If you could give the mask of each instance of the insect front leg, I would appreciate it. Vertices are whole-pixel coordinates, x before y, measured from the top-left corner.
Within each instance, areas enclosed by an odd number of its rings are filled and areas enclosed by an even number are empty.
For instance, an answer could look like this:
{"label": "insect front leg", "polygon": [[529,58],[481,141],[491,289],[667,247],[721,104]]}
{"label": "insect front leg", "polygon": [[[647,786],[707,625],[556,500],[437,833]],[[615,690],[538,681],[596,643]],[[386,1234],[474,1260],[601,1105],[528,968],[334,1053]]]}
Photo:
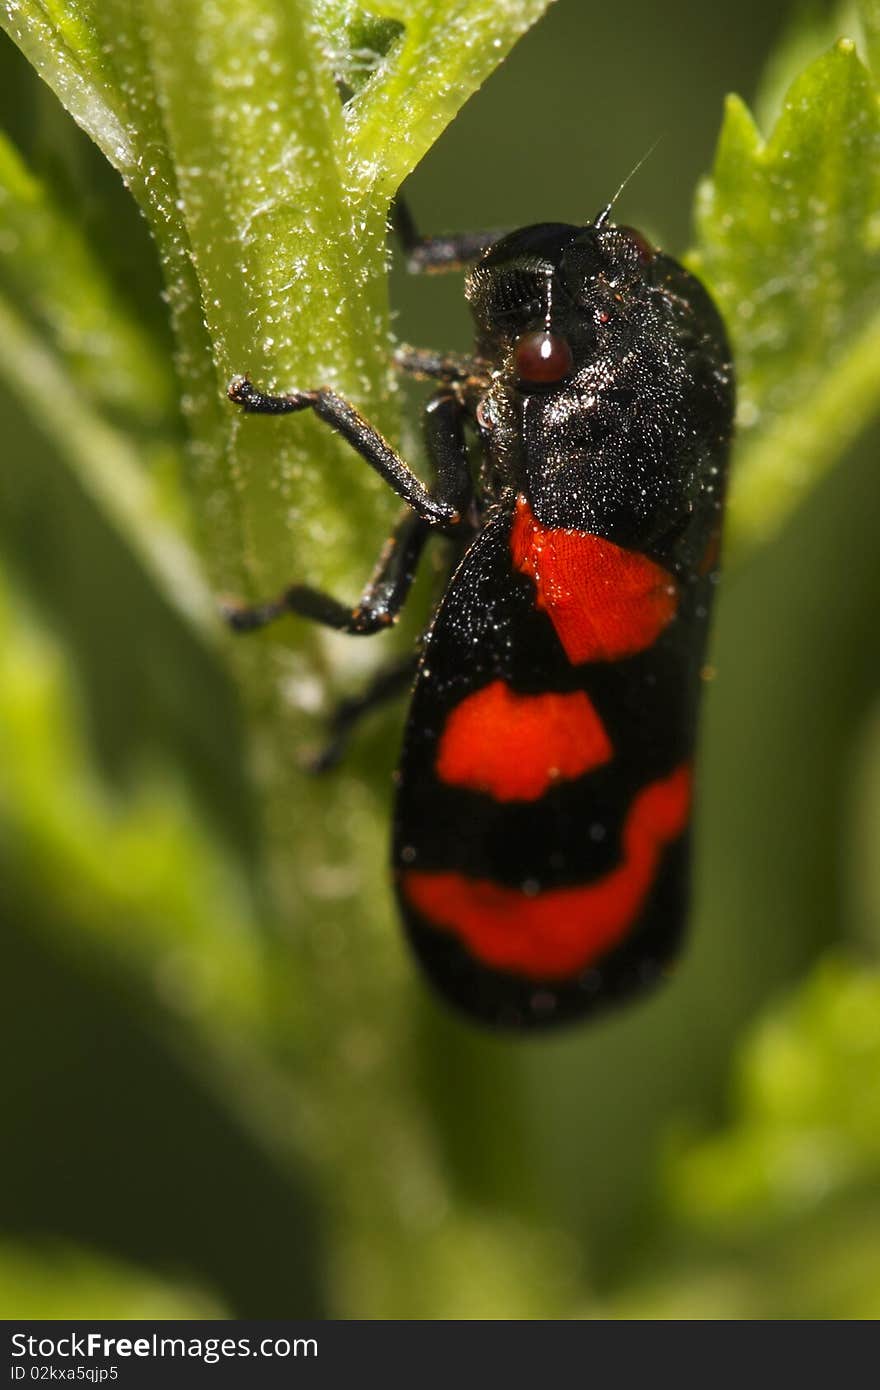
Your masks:
{"label": "insect front leg", "polygon": [[328,388],[296,391],[283,395],[270,395],[260,391],[244,376],[233,380],[228,389],[228,398],[248,413],[276,415],[311,410],[340,435],[379,474],[422,520],[431,525],[457,526],[462,516],[451,503],[429,491],[380,433],[361,416],[349,402]]}
{"label": "insect front leg", "polygon": [[487,389],[490,380],[488,364],[477,357],[458,354],[443,353],[430,349],[422,349],[402,344],[395,349],[393,361],[397,370],[420,381],[432,380],[439,381],[448,386],[460,386],[469,391],[475,388],[483,391]]}
{"label": "insect front leg", "polygon": [[504,230],[495,229],[433,237],[420,237],[408,207],[403,200],[397,198],[391,210],[392,225],[406,257],[406,267],[412,273],[424,273],[433,274],[460,271],[478,259],[491,245],[505,234]]}
{"label": "insect front leg", "polygon": [[[339,397],[333,397],[363,429],[358,450],[364,457],[377,439],[412,480],[432,510],[411,501],[382,550],[373,573],[359,601],[353,608],[309,585],[294,584],[272,599],[250,606],[226,601],[221,609],[229,625],[238,632],[257,630],[288,613],[296,614],[329,627],[357,635],[369,635],[393,625],[409,592],[424,545],[437,519],[436,510],[442,506],[442,515],[458,523],[468,508],[472,490],[463,425],[463,408],[453,393],[441,392],[428,403],[425,414],[425,440],[435,479],[434,489],[428,491],[378,434]],[[331,392],[293,393],[288,396],[266,396],[241,378],[230,387],[230,398],[256,413],[286,413],[316,405],[313,399],[302,402],[304,396],[326,398]]]}

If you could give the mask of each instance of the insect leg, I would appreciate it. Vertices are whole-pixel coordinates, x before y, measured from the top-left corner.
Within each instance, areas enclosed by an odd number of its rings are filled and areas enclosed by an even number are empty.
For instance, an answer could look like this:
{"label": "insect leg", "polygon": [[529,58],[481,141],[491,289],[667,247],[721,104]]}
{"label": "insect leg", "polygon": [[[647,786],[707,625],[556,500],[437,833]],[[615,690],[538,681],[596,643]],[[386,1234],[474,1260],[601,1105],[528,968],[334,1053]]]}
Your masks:
{"label": "insect leg", "polygon": [[426,450],[436,480],[435,485],[439,493],[454,504],[459,515],[464,516],[470,504],[472,496],[472,485],[464,427],[465,411],[457,395],[452,390],[441,388],[426,404],[423,417],[423,427]]}
{"label": "insect leg", "polygon": [[227,600],[222,606],[223,616],[236,632],[246,632],[260,628],[289,613],[301,616],[333,629],[357,635],[369,635],[386,629],[394,623],[407,596],[429,531],[428,525],[415,513],[406,511],[383,547],[371,577],[357,605],[352,608],[311,586],[298,584],[289,587],[275,598],[248,607]]}
{"label": "insect leg", "polygon": [[[357,605],[353,609],[309,585],[293,585],[274,598],[250,607],[227,601],[221,610],[232,629],[241,632],[257,629],[290,612],[334,629],[366,636],[389,627],[395,621],[409,591],[424,546],[432,527],[419,511],[406,510],[382,550],[373,573]],[[424,419],[426,449],[434,473],[436,490],[449,499],[448,506],[458,516],[467,510],[471,496],[471,482],[463,423],[463,409],[455,394],[442,390],[427,403]],[[269,402],[286,398],[266,398]]]}
{"label": "insect leg", "polygon": [[491,245],[506,233],[498,229],[436,237],[420,237],[411,214],[405,202],[398,198],[392,208],[392,223],[406,257],[407,269],[412,273],[441,273],[461,270],[481,256]]}
{"label": "insect leg", "polygon": [[246,413],[273,414],[291,413],[309,409],[343,437],[360,456],[376,470],[422,521],[430,525],[453,527],[459,524],[462,516],[455,506],[441,496],[433,495],[383,437],[346,400],[327,388],[291,392],[284,395],[268,395],[258,390],[244,376],[233,380],[228,389],[229,399],[240,406]]}
{"label": "insect leg", "polygon": [[420,349],[402,343],[395,351],[393,361],[398,370],[419,380],[438,380],[448,384],[468,381],[476,378],[485,379],[486,365],[473,357],[457,354],[442,353],[429,349]]}
{"label": "insect leg", "polygon": [[323,773],[337,766],[345,752],[354,729],[364,716],[401,694],[412,684],[420,654],[411,652],[377,671],[365,689],[360,694],[341,700],[329,719],[328,739],[326,745],[310,764],[309,770],[315,773]]}
{"label": "insect leg", "polygon": [[[470,500],[471,484],[463,425],[463,408],[455,393],[440,390],[427,404],[424,416],[426,450],[432,465],[438,489],[465,510]],[[409,513],[405,513],[394,536],[388,542],[357,611],[373,613],[387,624],[400,610],[410,587],[421,550],[430,533],[427,526]],[[402,691],[412,680],[418,660],[417,653],[409,653],[402,659],[378,672],[363,694],[343,700],[330,722],[330,737],[326,747],[312,765],[312,771],[321,772],[336,766],[342,756],[352,730],[363,714]],[[419,527],[412,534],[410,553],[406,551],[407,527]]]}

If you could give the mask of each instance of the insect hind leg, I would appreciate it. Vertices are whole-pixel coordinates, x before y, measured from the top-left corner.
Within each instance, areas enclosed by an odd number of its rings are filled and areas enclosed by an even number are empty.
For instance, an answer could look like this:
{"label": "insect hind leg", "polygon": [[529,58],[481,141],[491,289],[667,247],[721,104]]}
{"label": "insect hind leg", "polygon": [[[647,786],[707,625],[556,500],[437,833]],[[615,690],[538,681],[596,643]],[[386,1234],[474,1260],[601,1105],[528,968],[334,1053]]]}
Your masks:
{"label": "insect hind leg", "polygon": [[357,695],[345,698],[338,703],[328,722],[328,738],[324,747],[308,766],[309,772],[322,774],[335,768],[343,758],[354,730],[365,716],[389,702],[409,688],[415,675],[419,658],[418,652],[411,652],[377,671],[367,687]]}
{"label": "insect hind leg", "polygon": [[276,597],[250,606],[227,600],[221,604],[222,615],[233,630],[241,633],[257,630],[288,614],[295,614],[335,630],[355,635],[372,635],[393,625],[408,595],[430,527],[420,518],[407,509],[384,545],[369,581],[356,605],[352,608],[312,586],[297,584],[289,587]]}

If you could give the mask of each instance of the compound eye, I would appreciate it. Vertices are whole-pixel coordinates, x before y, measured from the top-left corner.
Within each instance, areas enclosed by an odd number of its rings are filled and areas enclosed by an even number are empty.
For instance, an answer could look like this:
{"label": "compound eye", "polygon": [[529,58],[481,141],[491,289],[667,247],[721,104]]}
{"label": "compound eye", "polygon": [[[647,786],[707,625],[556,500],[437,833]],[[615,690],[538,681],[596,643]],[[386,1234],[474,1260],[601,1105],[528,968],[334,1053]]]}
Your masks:
{"label": "compound eye", "polygon": [[561,381],[571,373],[573,366],[572,352],[566,338],[548,331],[534,331],[522,335],[516,342],[514,350],[514,365],[519,379],[525,383],[549,384]]}
{"label": "compound eye", "polygon": [[644,265],[648,264],[656,257],[656,250],[642,233],[629,225],[621,225],[618,229],[633,246],[637,253],[640,262]]}

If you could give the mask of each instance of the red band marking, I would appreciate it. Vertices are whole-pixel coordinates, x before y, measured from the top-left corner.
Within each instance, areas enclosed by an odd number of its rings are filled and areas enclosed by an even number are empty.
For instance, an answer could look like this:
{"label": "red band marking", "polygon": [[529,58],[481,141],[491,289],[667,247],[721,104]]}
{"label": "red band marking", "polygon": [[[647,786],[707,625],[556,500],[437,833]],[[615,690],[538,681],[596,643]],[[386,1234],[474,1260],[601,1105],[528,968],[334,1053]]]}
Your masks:
{"label": "red band marking", "polygon": [[585,693],[524,695],[516,693],[503,680],[497,680],[463,699],[451,712],[441,735],[436,765],[437,776],[446,783],[485,793],[502,802],[539,799],[557,779],[574,779],[610,761],[613,749],[599,715]]}
{"label": "red band marking", "polygon": [[547,612],[572,665],[598,661],[614,661],[649,648],[675,615],[678,602],[678,585],[672,575],[647,557],[586,532],[544,527],[533,513],[525,496],[519,495],[510,540],[514,567],[535,581],[537,608]]}
{"label": "red band marking", "polygon": [[580,886],[550,889],[533,894],[451,872],[406,871],[402,876],[402,889],[407,901],[435,926],[457,934],[472,955],[491,968],[507,970],[534,979],[560,979],[578,973],[622,940],[638,919],[657,873],[664,846],[678,837],[688,824],[691,790],[690,768],[685,763],[668,777],[648,785],[635,796],[625,820],[622,840],[623,856],[619,865],[597,881]]}

